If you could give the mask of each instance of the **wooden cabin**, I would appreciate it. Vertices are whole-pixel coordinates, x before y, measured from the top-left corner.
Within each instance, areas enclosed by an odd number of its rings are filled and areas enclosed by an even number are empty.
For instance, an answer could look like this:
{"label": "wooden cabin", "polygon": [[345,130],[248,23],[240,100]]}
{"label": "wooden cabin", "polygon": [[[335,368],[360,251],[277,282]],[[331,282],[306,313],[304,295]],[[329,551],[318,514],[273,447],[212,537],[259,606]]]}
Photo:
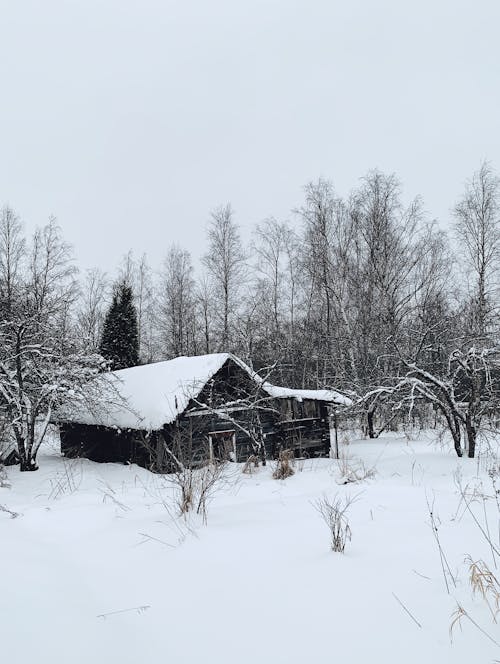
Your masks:
{"label": "wooden cabin", "polygon": [[328,456],[330,449],[330,431],[329,408],[349,404],[349,399],[337,392],[324,390],[296,390],[275,386],[264,381],[236,356],[226,353],[191,357],[183,357],[108,373],[103,376],[108,394],[98,408],[72,408],[68,414],[58,413],[62,453],[69,457],[80,456],[103,462],[132,462],[159,472],[167,472],[180,463],[187,465],[199,465],[211,459],[222,459],[242,462],[252,455],[269,458],[275,458],[281,449],[293,449],[296,456]]}

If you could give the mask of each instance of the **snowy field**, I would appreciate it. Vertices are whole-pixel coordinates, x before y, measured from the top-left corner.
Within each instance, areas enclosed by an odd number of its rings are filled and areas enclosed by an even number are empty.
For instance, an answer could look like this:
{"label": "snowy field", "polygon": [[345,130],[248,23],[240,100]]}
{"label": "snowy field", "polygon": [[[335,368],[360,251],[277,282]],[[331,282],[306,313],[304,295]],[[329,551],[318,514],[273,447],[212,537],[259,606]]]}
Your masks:
{"label": "snowy field", "polygon": [[[431,433],[414,440],[392,436],[373,441],[353,440],[341,449],[352,467],[374,469],[374,476],[357,484],[339,485],[339,463],[328,459],[297,463],[295,475],[284,481],[273,480],[271,466],[248,476],[232,463],[225,482],[210,504],[207,526],[196,515],[185,520],[176,516],[172,485],[138,467],[61,459],[55,444],[44,448],[38,473],[19,473],[16,468],[7,469],[11,488],[0,488],[0,504],[18,516],[0,510],[0,555],[2,574],[0,589],[0,661],[10,664],[168,663],[329,663],[490,663],[500,659],[500,649],[486,636],[500,642],[500,630],[482,597],[472,593],[466,556],[484,560],[496,574],[491,549],[461,496],[457,484],[457,470],[481,528],[489,527],[493,543],[498,549],[498,508],[488,470],[495,461],[490,457],[460,460]],[[319,498],[336,494],[357,497],[349,512],[352,536],[344,555],[330,551],[329,531],[312,503]],[[428,503],[433,505],[443,557],[444,575],[439,549],[431,527]],[[449,634],[458,601],[467,613]]]}

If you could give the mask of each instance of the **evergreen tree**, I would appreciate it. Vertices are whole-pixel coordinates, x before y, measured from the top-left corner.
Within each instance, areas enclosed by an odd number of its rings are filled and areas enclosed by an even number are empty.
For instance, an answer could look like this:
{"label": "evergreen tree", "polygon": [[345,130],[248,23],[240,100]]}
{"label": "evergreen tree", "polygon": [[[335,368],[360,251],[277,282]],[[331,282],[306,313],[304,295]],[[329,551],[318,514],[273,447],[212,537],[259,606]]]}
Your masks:
{"label": "evergreen tree", "polygon": [[133,302],[133,295],[131,287],[123,280],[115,286],[111,305],[105,318],[100,346],[100,353],[110,362],[113,370],[121,369],[136,366],[139,362],[138,325],[136,308]]}

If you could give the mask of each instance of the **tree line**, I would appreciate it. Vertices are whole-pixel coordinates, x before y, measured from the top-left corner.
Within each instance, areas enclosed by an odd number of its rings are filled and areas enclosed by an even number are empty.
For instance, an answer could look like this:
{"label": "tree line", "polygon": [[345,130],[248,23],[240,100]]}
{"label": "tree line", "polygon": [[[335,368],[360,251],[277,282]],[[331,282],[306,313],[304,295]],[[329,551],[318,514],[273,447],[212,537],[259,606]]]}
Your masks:
{"label": "tree line", "polygon": [[[419,197],[404,206],[398,178],[375,171],[369,173],[347,199],[337,196],[330,181],[320,180],[306,185],[303,205],[292,213],[292,222],[269,218],[255,225],[251,242],[244,246],[232,205],[224,205],[211,212],[206,233],[206,253],[195,271],[189,251],[176,245],[171,246],[159,271],[151,269],[145,256],[135,260],[131,252],[125,257],[115,280],[131,287],[138,319],[138,350],[141,363],[179,356],[225,351],[236,353],[257,369],[274,364],[280,381],[300,387],[337,386],[361,394],[395,376],[401,353],[410,358],[426,334],[425,365],[441,369],[451,347],[478,344],[494,345],[497,340],[500,182],[487,163],[467,182],[462,198],[453,206],[453,224],[446,229],[428,218]],[[81,299],[75,309],[79,336],[91,350],[97,350],[113,284],[101,270],[88,271],[80,285]]]}
{"label": "tree line", "polygon": [[[419,197],[405,205],[398,177],[375,170],[368,173],[348,197],[339,197],[330,181],[321,179],[305,185],[303,202],[286,221],[269,218],[255,224],[250,242],[243,243],[236,215],[230,203],[212,210],[206,228],[206,253],[196,267],[188,250],[172,244],[158,270],[129,251],[113,276],[98,267],[79,274],[74,255],[54,218],[28,238],[15,211],[6,205],[0,212],[0,312],[2,343],[0,370],[1,405],[7,421],[19,424],[22,438],[41,414],[74,391],[74,382],[102,368],[102,354],[116,368],[177,357],[231,350],[258,371],[273,366],[272,381],[295,387],[332,387],[351,393],[363,413],[371,436],[377,434],[375,420],[384,408],[383,428],[400,408],[415,409],[422,400],[435,406],[451,427],[466,432],[484,413],[485,389],[496,394],[495,372],[498,337],[498,280],[500,201],[500,180],[487,162],[466,182],[461,199],[452,203],[453,224],[445,228],[429,218]],[[466,417],[461,405],[475,386],[475,404]],[[125,360],[109,344],[109,338],[124,344]],[[23,390],[32,393],[32,405],[23,404]]]}

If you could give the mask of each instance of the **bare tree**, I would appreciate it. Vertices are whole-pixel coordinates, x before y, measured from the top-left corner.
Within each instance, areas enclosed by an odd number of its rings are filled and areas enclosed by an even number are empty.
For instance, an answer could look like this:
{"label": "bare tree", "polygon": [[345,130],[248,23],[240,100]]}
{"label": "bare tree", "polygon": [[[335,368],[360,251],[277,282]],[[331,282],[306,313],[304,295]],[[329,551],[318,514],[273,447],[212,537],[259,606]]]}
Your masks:
{"label": "bare tree", "polygon": [[321,179],[315,183],[309,183],[306,187],[306,202],[298,211],[303,223],[303,242],[301,248],[302,281],[306,287],[302,293],[303,323],[307,340],[304,356],[304,382],[322,383],[339,380],[347,369],[352,379],[357,372],[352,351],[352,344],[346,342],[353,334],[352,326],[351,301],[349,291],[351,264],[354,234],[348,206],[340,197],[336,196],[331,182]]}
{"label": "bare tree", "polygon": [[334,317],[332,288],[334,277],[332,255],[332,228],[334,223],[335,207],[340,201],[335,198],[331,182],[321,179],[316,183],[310,183],[305,187],[306,197],[306,202],[299,212],[304,221],[305,226],[307,247],[309,251],[309,264],[312,282],[316,284],[323,297],[325,309],[325,329],[326,339],[330,338]]}
{"label": "bare tree", "polygon": [[261,280],[265,285],[269,299],[271,316],[275,333],[280,334],[282,326],[283,306],[286,272],[286,245],[288,230],[285,224],[279,223],[276,219],[270,218],[256,226],[254,234],[255,238],[252,247],[257,257],[256,269],[261,276]]}
{"label": "bare tree", "polygon": [[54,410],[62,400],[69,401],[77,397],[83,384],[97,373],[101,359],[95,356],[86,356],[79,351],[71,334],[70,306],[76,291],[75,271],[69,246],[64,242],[55,220],[51,219],[48,225],[35,232],[27,263],[27,270],[20,277],[19,293],[9,310],[5,312],[0,323],[0,401],[15,440],[22,470],[37,470],[36,457]]}
{"label": "bare tree", "polygon": [[206,274],[202,274],[196,285],[195,296],[195,302],[198,313],[198,317],[201,322],[202,332],[201,347],[205,353],[209,354],[212,350],[212,341],[214,318],[213,306],[214,296],[211,283]]}
{"label": "bare tree", "polygon": [[136,295],[135,300],[137,304],[139,352],[141,360],[147,363],[155,360],[159,354],[159,342],[157,336],[156,322],[157,300],[152,270],[148,263],[146,254],[143,254],[140,260],[137,264],[135,290]]}
{"label": "bare tree", "polygon": [[473,334],[482,338],[486,338],[491,327],[494,304],[492,300],[493,290],[498,285],[496,281],[500,244],[500,179],[494,175],[488,163],[484,162],[466,186],[464,195],[455,207],[456,230],[465,260],[472,273],[472,289],[474,317]]}
{"label": "bare tree", "polygon": [[413,357],[408,359],[396,345],[396,350],[405,371],[390,385],[380,386],[367,393],[363,398],[367,400],[391,397],[393,410],[405,410],[411,414],[417,403],[422,400],[428,403],[442,415],[453,440],[455,451],[460,458],[463,454],[462,443],[462,434],[464,435],[469,458],[474,458],[478,436],[482,430],[485,416],[497,410],[500,404],[500,387],[498,379],[500,367],[500,348],[479,349],[472,347],[466,349],[454,348],[449,354],[446,368],[441,374],[432,368],[425,368],[420,361],[429,340],[431,347],[434,342],[431,335],[424,334],[420,340],[420,344]]}
{"label": "bare tree", "polygon": [[18,289],[23,260],[25,256],[26,244],[22,231],[22,226],[19,218],[10,207],[6,206],[0,211],[0,293],[3,305],[8,311],[12,307],[16,293]]}
{"label": "bare tree", "polygon": [[238,303],[238,293],[240,292],[245,275],[245,263],[246,257],[242,247],[238,228],[233,219],[233,211],[230,204],[215,209],[212,213],[207,233],[208,243],[208,251],[202,260],[213,282],[220,328],[220,342],[219,347],[229,351],[231,343],[231,327],[235,316]]}
{"label": "bare tree", "polygon": [[252,247],[255,257],[254,271],[255,275],[251,291],[244,300],[245,304],[245,333],[244,338],[247,351],[257,350],[260,361],[264,364],[270,364],[280,357],[281,361],[277,370],[281,381],[293,381],[297,356],[294,350],[295,339],[294,330],[300,283],[299,272],[298,248],[299,244],[297,235],[289,225],[270,218],[256,226]]}
{"label": "bare tree", "polygon": [[77,316],[78,329],[84,346],[93,352],[97,352],[102,334],[102,328],[107,307],[107,303],[109,292],[109,282],[106,274],[96,267],[95,269],[87,270],[84,281],[80,288],[80,301]]}
{"label": "bare tree", "polygon": [[[30,305],[40,320],[46,322],[50,320],[54,321],[61,313],[66,321],[67,305],[75,300],[77,292],[76,274],[77,270],[74,264],[71,247],[63,239],[60,227],[58,226],[55,218],[51,217],[47,225],[35,231],[32,241],[29,256],[29,270],[28,279],[30,295]],[[60,328],[59,333],[61,338],[61,333],[67,331]]]}
{"label": "bare tree", "polygon": [[174,357],[189,354],[193,350],[194,342],[193,338],[194,294],[195,284],[192,274],[193,270],[190,253],[173,244],[168,252],[160,278],[160,288],[158,309],[163,351],[167,357]]}

